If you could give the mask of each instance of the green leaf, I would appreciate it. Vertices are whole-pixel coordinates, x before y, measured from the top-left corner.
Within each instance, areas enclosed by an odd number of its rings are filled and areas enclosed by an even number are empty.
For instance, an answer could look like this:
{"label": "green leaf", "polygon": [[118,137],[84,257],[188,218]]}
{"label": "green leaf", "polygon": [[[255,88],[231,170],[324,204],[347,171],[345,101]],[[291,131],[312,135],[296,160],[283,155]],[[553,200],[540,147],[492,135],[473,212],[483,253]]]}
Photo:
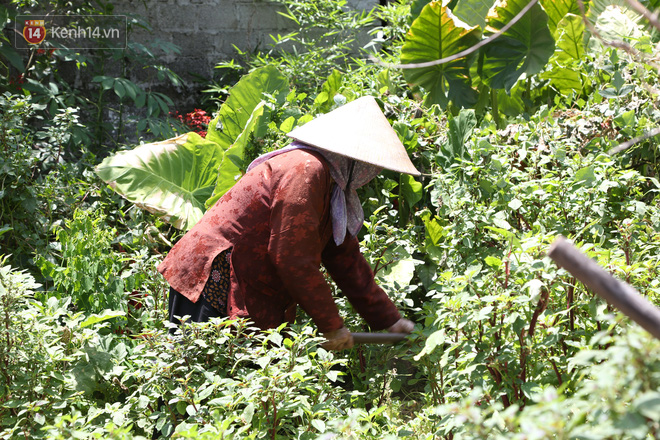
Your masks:
{"label": "green leaf", "polygon": [[322,433],[325,432],[326,426],[325,428],[325,423],[320,419],[313,419],[311,422],[312,426],[317,430]]}
{"label": "green leaf", "polygon": [[45,421],[46,421],[45,416],[41,413],[38,413],[34,414],[34,420],[37,424],[42,425],[44,425]]}
{"label": "green leaf", "polygon": [[384,260],[390,263],[378,272],[378,276],[386,283],[396,287],[403,287],[408,285],[414,276],[415,266],[419,261],[414,259],[408,251],[402,246],[398,246],[393,249],[388,248],[384,255]]}
{"label": "green leaf", "polygon": [[[144,91],[140,90],[139,90],[135,100],[135,103],[138,108],[143,108],[146,102],[147,95]],[[145,120],[141,120],[140,122],[144,121]]]}
{"label": "green leaf", "polygon": [[315,100],[313,113],[325,113],[331,110],[334,105],[335,105],[333,97],[338,93],[342,86],[343,75],[335,69],[329,76],[322,86],[321,91]]}
{"label": "green leaf", "polygon": [[654,421],[660,421],[660,393],[656,391],[649,391],[635,399],[634,404],[640,414]]}
{"label": "green leaf", "polygon": [[567,64],[568,61],[578,61],[583,58],[585,51],[583,39],[585,28],[584,22],[581,16],[572,14],[567,14],[559,23],[557,29],[557,48],[561,50],[557,52],[558,61],[562,64]]}
{"label": "green leaf", "polygon": [[223,151],[216,143],[203,139],[195,133],[190,133],[168,140],[139,146],[133,150],[121,152],[104,160],[96,169],[96,174],[120,194],[138,206],[150,212],[161,216],[178,229],[189,230],[202,216],[205,210],[204,203],[213,192],[218,174],[218,168],[222,162]]}
{"label": "green leaf", "polygon": [[590,166],[579,169],[576,173],[574,177],[574,182],[581,185],[587,186],[591,186],[595,182],[596,178],[593,166]]}
{"label": "green leaf", "polygon": [[628,110],[616,116],[613,120],[616,126],[624,131],[632,131],[633,128],[637,126],[637,119],[635,115],[635,110]]}
{"label": "green leaf", "polygon": [[552,86],[563,93],[569,93],[571,90],[582,91],[589,82],[588,76],[580,67],[580,63],[584,56],[585,50],[583,42],[584,38],[585,26],[581,16],[568,14],[559,23],[555,33],[557,40],[557,49],[549,61],[551,68],[542,74],[542,78],[549,79]]}
{"label": "green leaf", "polygon": [[250,402],[245,408],[242,414],[242,418],[246,424],[250,424],[253,418],[255,412],[255,408],[254,403]]}
{"label": "green leaf", "polygon": [[8,9],[4,6],[0,4],[0,30],[3,30],[8,23],[9,23],[10,17]]}
{"label": "green leaf", "polygon": [[441,146],[439,154],[442,160],[443,164],[448,165],[453,161],[459,159],[470,159],[469,151],[466,146],[472,136],[477,123],[476,116],[474,110],[462,109],[458,116],[450,118],[448,124],[448,133],[446,143]]}
{"label": "green leaf", "polygon": [[77,391],[82,391],[88,394],[92,394],[96,390],[98,381],[95,369],[93,365],[87,362],[85,362],[75,366],[70,372],[71,378]]}
{"label": "green leaf", "polygon": [[425,355],[430,354],[434,351],[437,346],[445,343],[446,337],[444,329],[441,329],[431,334],[425,341],[425,345],[422,351],[413,358],[418,361]]}
{"label": "green leaf", "polygon": [[273,66],[269,65],[255,70],[249,74],[242,77],[229,91],[229,96],[222,106],[216,118],[210,123],[206,138],[220,145],[223,150],[229,149],[243,132],[254,110],[264,98],[264,94],[268,94],[274,97],[279,104],[283,103],[289,90],[288,80]]}
{"label": "green leaf", "polygon": [[424,7],[432,1],[433,0],[413,0],[413,1],[410,8],[410,15],[409,19],[412,23],[421,13]]}
{"label": "green leaf", "polygon": [[578,17],[581,13],[577,0],[540,0],[541,4],[548,15],[548,26],[552,34],[554,35],[556,30],[559,26],[560,21],[565,18],[567,14],[578,15]]}
{"label": "green leaf", "polygon": [[525,111],[523,94],[525,90],[524,84],[517,83],[508,93],[502,89],[494,91],[497,93],[497,106],[499,111],[503,114],[514,117],[520,115]]}
{"label": "green leaf", "polygon": [[616,71],[613,76],[611,82],[617,92],[619,92],[625,84],[625,81],[619,71]]}
{"label": "green leaf", "polygon": [[101,82],[102,86],[104,90],[108,90],[112,88],[115,82],[115,79],[110,77],[103,77],[103,79]]}
{"label": "green leaf", "polygon": [[288,118],[283,121],[279,128],[283,133],[289,133],[295,126],[296,121],[294,117],[293,116],[289,116]]}
{"label": "green leaf", "polygon": [[502,260],[496,257],[492,256],[489,256],[485,258],[485,263],[489,266],[496,269],[499,268],[502,264]]}
{"label": "green leaf", "polygon": [[0,55],[5,57],[10,63],[13,66],[20,72],[24,72],[25,68],[22,57],[11,45],[6,42],[2,41],[0,44]]}
{"label": "green leaf", "polygon": [[641,16],[631,9],[628,5],[626,0],[595,0],[590,6],[587,18],[595,27],[604,40],[622,40],[634,42],[649,34],[643,28],[640,22]]}
{"label": "green leaf", "polygon": [[488,319],[489,319],[491,314],[494,309],[494,306],[485,306],[480,308],[477,314],[473,319],[476,321],[482,321]]}
{"label": "green leaf", "polygon": [[[451,56],[471,47],[479,42],[481,32],[478,26],[470,27],[453,16],[440,1],[433,1],[424,7],[420,15],[413,23],[402,48],[401,63],[417,63],[431,61]],[[435,66],[403,70],[404,77],[410,84],[419,85],[425,89],[428,94],[425,101],[427,105],[436,104],[446,107],[450,100],[458,107],[471,107],[479,100],[476,90],[472,88],[469,73],[469,59],[464,57],[451,62]]]}
{"label": "green leaf", "polygon": [[[555,47],[553,38],[548,26],[548,16],[540,5],[536,4],[517,22],[498,38],[483,48],[482,78],[491,88],[505,89],[508,93],[523,74],[532,75],[541,71],[553,53]],[[498,32],[507,24],[528,4],[528,0],[498,0],[490,11],[487,17],[487,26],[484,33],[486,37]]]}
{"label": "green leaf", "polygon": [[126,91],[124,85],[118,79],[114,84],[114,90],[118,97],[122,100],[126,93]]}
{"label": "green leaf", "polygon": [[521,246],[520,240],[516,236],[514,233],[505,229],[497,227],[486,226],[485,228],[494,232],[499,235],[513,245],[518,248]]}
{"label": "green leaf", "polygon": [[415,180],[413,176],[406,174],[400,174],[400,187],[401,195],[403,198],[409,209],[422,199],[423,195],[423,185]]}
{"label": "green leaf", "polygon": [[454,14],[463,21],[472,25],[477,25],[484,29],[486,22],[486,17],[489,10],[493,5],[495,0],[460,0],[457,4],[453,11]]}
{"label": "green leaf", "polygon": [[226,150],[224,157],[219,167],[215,186],[212,194],[205,202],[205,207],[209,208],[215,204],[236,182],[246,171],[240,167],[245,155],[245,150],[248,144],[249,140],[255,129],[265,117],[265,107],[264,102],[260,102],[254,109],[243,131],[238,137],[232,146]]}
{"label": "green leaf", "polygon": [[436,246],[439,244],[441,239],[444,235],[444,231],[443,227],[439,224],[435,218],[430,218],[424,221],[426,232],[426,236],[430,239],[432,244]]}
{"label": "green leaf", "polygon": [[508,203],[508,206],[514,211],[519,209],[523,205],[521,201],[515,198]]}
{"label": "green leaf", "polygon": [[121,311],[109,310],[105,310],[100,314],[93,314],[78,325],[82,328],[86,327],[117,317],[126,315],[126,313]]}

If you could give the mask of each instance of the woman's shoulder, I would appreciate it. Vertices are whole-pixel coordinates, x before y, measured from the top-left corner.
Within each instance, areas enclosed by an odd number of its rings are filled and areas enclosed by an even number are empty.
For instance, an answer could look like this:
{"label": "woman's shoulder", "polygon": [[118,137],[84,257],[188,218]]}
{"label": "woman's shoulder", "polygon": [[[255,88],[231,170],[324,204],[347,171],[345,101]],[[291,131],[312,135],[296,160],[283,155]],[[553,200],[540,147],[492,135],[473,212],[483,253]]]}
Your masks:
{"label": "woman's shoulder", "polygon": [[313,151],[302,149],[295,149],[274,157],[269,160],[271,167],[274,171],[278,171],[287,174],[293,173],[308,178],[313,176],[322,179],[328,179],[330,176],[329,168],[325,160],[321,154]]}

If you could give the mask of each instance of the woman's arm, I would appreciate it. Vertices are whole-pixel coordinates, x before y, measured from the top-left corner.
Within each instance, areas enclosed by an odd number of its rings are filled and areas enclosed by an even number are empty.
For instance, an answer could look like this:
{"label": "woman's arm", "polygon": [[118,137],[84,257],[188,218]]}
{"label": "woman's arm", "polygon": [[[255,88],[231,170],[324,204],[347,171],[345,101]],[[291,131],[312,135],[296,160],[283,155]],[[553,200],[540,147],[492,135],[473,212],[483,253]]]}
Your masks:
{"label": "woman's arm", "polygon": [[374,330],[380,330],[389,328],[400,320],[401,316],[396,307],[383,290],[375,283],[373,271],[359,250],[359,244],[356,237],[348,235],[343,243],[338,246],[331,240],[322,253],[322,262],[337,285],[357,311]]}

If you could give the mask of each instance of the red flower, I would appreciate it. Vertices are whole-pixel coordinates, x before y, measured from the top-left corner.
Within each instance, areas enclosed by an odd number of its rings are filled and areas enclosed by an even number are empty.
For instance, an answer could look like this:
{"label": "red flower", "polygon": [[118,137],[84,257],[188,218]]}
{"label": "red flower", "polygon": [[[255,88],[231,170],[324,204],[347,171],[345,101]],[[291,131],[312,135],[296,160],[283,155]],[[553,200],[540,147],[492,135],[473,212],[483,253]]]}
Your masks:
{"label": "red flower", "polygon": [[25,76],[22,72],[21,74],[9,78],[9,85],[13,86],[16,90],[22,90],[22,88],[23,87],[19,86],[25,82]]}
{"label": "red flower", "polygon": [[207,115],[205,111],[200,109],[194,109],[194,111],[188,113],[184,116],[180,115],[177,111],[169,114],[201,136],[205,137],[207,133],[206,129],[211,120],[211,116]]}

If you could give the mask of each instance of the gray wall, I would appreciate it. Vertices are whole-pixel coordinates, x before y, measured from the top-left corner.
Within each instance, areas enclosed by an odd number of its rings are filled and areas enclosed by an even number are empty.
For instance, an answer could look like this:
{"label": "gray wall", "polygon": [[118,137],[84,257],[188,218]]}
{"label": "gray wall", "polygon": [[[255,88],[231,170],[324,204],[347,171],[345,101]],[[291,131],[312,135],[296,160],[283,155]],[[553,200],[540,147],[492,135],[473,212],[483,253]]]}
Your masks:
{"label": "gray wall", "polygon": [[[213,76],[214,66],[219,62],[230,59],[236,55],[234,45],[245,51],[253,51],[259,49],[268,49],[268,45],[271,41],[269,34],[283,34],[292,29],[290,20],[278,14],[277,10],[284,10],[281,5],[267,0],[152,0],[140,1],[118,0],[114,2],[116,14],[135,13],[144,17],[154,30],[151,34],[144,31],[136,32],[131,39],[146,43],[156,38],[174,43],[181,48],[181,54],[162,57],[163,61],[186,80],[190,79],[192,73],[208,78]],[[349,0],[349,5],[361,9],[371,8],[378,4],[378,0]]]}

